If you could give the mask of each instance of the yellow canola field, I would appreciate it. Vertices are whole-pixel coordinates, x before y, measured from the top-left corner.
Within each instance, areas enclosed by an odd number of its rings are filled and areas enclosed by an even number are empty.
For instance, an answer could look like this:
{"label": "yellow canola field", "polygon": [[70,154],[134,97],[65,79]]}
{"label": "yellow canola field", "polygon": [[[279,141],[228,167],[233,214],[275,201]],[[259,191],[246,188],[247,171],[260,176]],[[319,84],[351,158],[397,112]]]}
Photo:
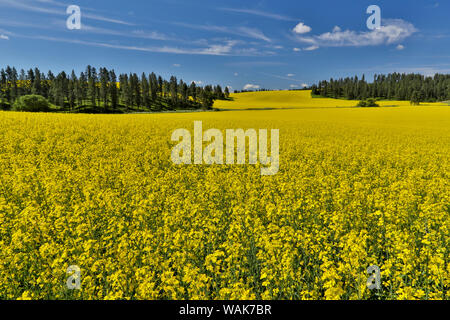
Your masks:
{"label": "yellow canola field", "polygon": [[[280,109],[317,108],[355,107],[358,103],[358,101],[353,101],[337,99],[323,98],[312,98],[309,90],[295,90],[291,91],[274,91],[252,92],[233,94],[229,95],[232,99],[231,101],[219,100],[215,102],[214,107],[218,109],[266,109]],[[381,106],[409,106],[411,102],[405,101],[380,101],[377,103]],[[435,106],[448,105],[442,103],[422,103],[421,106]]]}
{"label": "yellow canola field", "polygon": [[[366,109],[316,109],[137,115],[87,115],[0,113],[0,299],[448,299],[450,267],[449,263],[450,193],[450,107],[401,107]],[[194,120],[202,120],[204,129],[271,128],[280,129],[280,172],[274,176],[261,176],[257,165],[173,165],[170,159],[172,144],[170,137],[174,129],[185,128],[192,132]],[[371,291],[366,288],[367,268],[372,265],[381,267],[381,291]],[[81,290],[68,290],[66,270],[71,265],[80,266]]]}

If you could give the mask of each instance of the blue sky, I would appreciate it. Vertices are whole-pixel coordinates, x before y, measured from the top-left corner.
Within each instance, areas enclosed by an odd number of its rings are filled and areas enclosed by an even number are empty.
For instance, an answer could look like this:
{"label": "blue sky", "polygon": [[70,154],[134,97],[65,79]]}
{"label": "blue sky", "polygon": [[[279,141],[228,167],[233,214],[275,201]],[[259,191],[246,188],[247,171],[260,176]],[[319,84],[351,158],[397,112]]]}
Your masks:
{"label": "blue sky", "polygon": [[[404,0],[388,1],[342,0],[338,1],[268,0],[259,1],[173,0],[96,1],[78,0],[0,0],[0,48],[1,68],[8,64],[25,69],[37,66],[44,71],[82,71],[87,64],[99,67],[113,68],[118,72],[155,72],[167,77],[173,74],[188,82],[220,84],[239,90],[245,88],[260,88],[283,89],[296,88],[322,80],[364,74],[370,79],[375,73],[402,72],[419,72],[427,75],[450,72],[450,24],[448,20],[450,0]],[[81,30],[69,30],[66,26],[67,15],[66,10],[70,4],[81,7]],[[382,26],[377,30],[368,30],[366,22],[370,15],[366,13],[368,5],[377,5],[381,8]]]}

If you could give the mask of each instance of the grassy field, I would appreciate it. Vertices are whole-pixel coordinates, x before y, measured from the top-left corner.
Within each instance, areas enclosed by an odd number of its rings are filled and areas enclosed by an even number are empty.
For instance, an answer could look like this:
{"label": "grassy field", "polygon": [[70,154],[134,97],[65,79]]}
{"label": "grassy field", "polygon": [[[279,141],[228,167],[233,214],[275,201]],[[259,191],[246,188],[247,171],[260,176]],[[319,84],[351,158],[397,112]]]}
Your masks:
{"label": "grassy field", "polygon": [[[311,98],[311,91],[303,90],[301,91],[275,91],[255,92],[231,94],[232,101],[224,101],[222,100],[216,101],[214,107],[220,109],[262,109],[266,108],[270,109],[291,108],[323,108],[346,107],[355,107],[359,101],[353,101],[337,99],[319,98]],[[380,101],[379,106],[409,106],[411,102],[405,101]],[[443,103],[422,103],[423,106],[432,106],[447,105]]]}
{"label": "grassy field", "polygon": [[[0,299],[386,299],[449,299],[450,273],[449,257],[450,201],[450,107],[350,108],[321,109],[332,102],[328,99],[307,99],[307,92],[296,92],[278,104],[275,99],[267,100],[273,93],[234,95],[236,108],[261,106],[260,101],[271,107],[304,106],[314,103],[317,109],[245,111],[182,114],[100,115],[36,114],[0,112]],[[204,128],[271,128],[280,129],[280,173],[262,178],[258,166],[174,165],[171,161],[171,133],[177,128],[192,130],[195,119],[203,121]],[[366,268],[371,265],[380,266],[382,290],[377,292],[366,289]],[[81,268],[81,289],[72,291],[66,288],[67,267],[75,264]],[[240,102],[252,98],[246,106]]]}

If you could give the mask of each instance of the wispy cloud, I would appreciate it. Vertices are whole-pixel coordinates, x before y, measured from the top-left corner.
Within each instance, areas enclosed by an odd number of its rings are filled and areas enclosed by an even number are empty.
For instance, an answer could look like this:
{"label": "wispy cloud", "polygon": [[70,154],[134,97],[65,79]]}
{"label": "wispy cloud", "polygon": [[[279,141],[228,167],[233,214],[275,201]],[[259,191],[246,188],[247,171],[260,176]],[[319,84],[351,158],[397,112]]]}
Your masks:
{"label": "wispy cloud", "polygon": [[131,32],[131,35],[137,37],[146,39],[159,40],[179,40],[170,37],[162,33],[155,31],[154,31],[135,30]]}
{"label": "wispy cloud", "polygon": [[[60,8],[55,8],[40,6],[36,5],[29,1],[19,0],[0,0],[0,6],[4,6],[21,10],[56,15],[67,16],[66,11],[62,7],[66,6],[55,1],[45,0],[38,0],[37,2],[44,4],[48,4],[53,5],[57,4]],[[87,19],[106,22],[123,25],[127,25],[131,26],[136,25],[129,22],[100,15],[89,13],[83,13],[82,17]]]}
{"label": "wispy cloud", "polygon": [[0,27],[0,34],[4,35],[2,36],[7,36],[8,38],[12,36],[15,36],[16,34],[7,30],[1,29]]}
{"label": "wispy cloud", "polygon": [[267,42],[271,42],[271,38],[270,40],[267,36],[265,36],[263,32],[255,28],[241,27],[240,26],[237,30],[241,32],[242,32],[243,35],[252,38],[262,40]]}
{"label": "wispy cloud", "polygon": [[262,72],[260,73],[263,75],[264,75],[280,79],[285,80],[297,82],[304,82],[304,80],[296,79],[292,77],[296,75],[290,74],[289,74],[286,76],[282,76],[268,73]]}
{"label": "wispy cloud", "polygon": [[313,51],[319,49],[319,46],[315,45],[314,45],[307,47],[302,50],[306,51]]}
{"label": "wispy cloud", "polygon": [[417,73],[422,74],[427,77],[433,77],[436,73],[445,74],[450,73],[450,66],[448,65],[444,65],[440,66],[429,66],[407,67],[402,67],[392,68],[393,72],[406,73]]}
{"label": "wispy cloud", "polygon": [[61,7],[66,7],[69,5],[67,4],[52,0],[35,0],[38,2],[42,3],[49,4]]}
{"label": "wispy cloud", "polygon": [[9,40],[9,36],[2,34],[0,34],[0,40]]}
{"label": "wispy cloud", "polygon": [[38,35],[39,36],[19,35],[16,34],[17,37],[39,40],[58,42],[75,44],[96,47],[145,52],[164,53],[191,55],[202,55],[223,56],[227,55],[232,56],[250,56],[249,51],[244,48],[235,48],[237,41],[227,41],[222,44],[211,44],[206,47],[197,48],[162,46],[141,46],[125,45],[114,43],[110,43],[94,41],[89,41],[74,39],[54,37]]}
{"label": "wispy cloud", "polygon": [[271,66],[278,66],[287,64],[285,62],[275,61],[240,61],[238,62],[234,62],[228,63],[225,65],[230,66],[244,68],[248,67],[252,67]]}
{"label": "wispy cloud", "polygon": [[263,11],[255,9],[250,9],[230,8],[219,8],[219,10],[227,11],[229,12],[247,14],[259,16],[272,19],[284,21],[295,21],[295,19],[289,17],[284,15],[268,12]]}
{"label": "wispy cloud", "polygon": [[266,36],[263,32],[258,29],[254,28],[246,27],[232,27],[212,25],[200,25],[177,22],[174,24],[182,27],[199,30],[229,34],[260,40],[266,41],[267,42],[271,42],[271,39]]}
{"label": "wispy cloud", "polygon": [[318,35],[306,37],[304,36],[295,36],[296,40],[310,45],[309,47],[303,50],[314,50],[320,47],[344,47],[355,46],[353,47],[369,46],[386,45],[398,43],[409,37],[417,31],[413,24],[400,19],[384,19],[381,27],[372,31],[357,31],[347,30],[343,31],[340,27],[336,26],[332,31]]}
{"label": "wispy cloud", "polygon": [[[89,24],[83,23],[81,29],[76,32],[82,32],[105,35],[117,36],[129,38],[139,38],[157,40],[161,40],[170,41],[168,40],[178,41],[178,39],[172,38],[165,35],[156,31],[133,30],[128,32],[124,31],[120,31],[108,28],[99,27],[95,27]],[[29,28],[47,30],[54,30],[56,26],[62,30],[66,30],[66,21],[58,18],[58,19],[49,20],[47,23],[39,23],[27,22],[15,20],[10,20],[0,19],[0,25],[10,27]]]}
{"label": "wispy cloud", "polygon": [[52,29],[50,28],[52,27],[47,24],[35,23],[20,21],[16,20],[12,20],[0,19],[0,25],[10,27],[32,28],[45,29]]}
{"label": "wispy cloud", "polygon": [[114,19],[106,17],[100,15],[85,13],[84,12],[83,17],[88,19],[106,22],[123,25],[133,26],[136,24],[125,21],[117,19]]}
{"label": "wispy cloud", "polygon": [[[108,35],[124,37],[131,38],[138,38],[154,40],[168,41],[171,40],[175,41],[179,39],[172,38],[162,33],[155,31],[133,30],[128,32],[124,31],[119,31],[112,29],[96,27],[87,24],[83,24],[80,30],[82,32],[86,32],[90,33]],[[57,23],[66,23],[61,21],[60,21]]]}
{"label": "wispy cloud", "polygon": [[[450,73],[450,63],[426,64],[417,64],[413,66],[405,65],[400,62],[390,63],[374,65],[369,67],[359,68],[353,68],[350,70],[347,68],[339,71],[346,72],[350,71],[356,73],[366,73],[366,74],[371,72],[379,74],[385,74],[397,72],[398,73],[416,73],[422,74],[426,76],[433,76],[437,73],[443,74]],[[438,58],[449,58],[449,56],[441,56]],[[429,57],[435,59],[439,57],[433,56]]]}

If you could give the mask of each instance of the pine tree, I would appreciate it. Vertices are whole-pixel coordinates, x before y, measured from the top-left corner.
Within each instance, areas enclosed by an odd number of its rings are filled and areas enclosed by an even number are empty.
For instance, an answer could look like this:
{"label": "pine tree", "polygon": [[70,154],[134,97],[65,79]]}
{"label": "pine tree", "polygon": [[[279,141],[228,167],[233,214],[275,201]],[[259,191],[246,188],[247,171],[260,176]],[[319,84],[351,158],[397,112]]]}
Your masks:
{"label": "pine tree", "polygon": [[18,75],[17,71],[14,66],[11,71],[12,90],[11,91],[12,102],[14,102],[18,97],[19,99],[18,92],[18,82],[17,84],[18,79]]}
{"label": "pine tree", "polygon": [[155,73],[152,72],[149,77],[149,83],[151,95],[151,99],[152,101],[156,101],[157,100],[158,86],[158,81],[156,76]]}
{"label": "pine tree", "polygon": [[76,83],[78,82],[77,77],[74,70],[72,70],[71,76],[68,84],[69,98],[68,98],[70,109],[71,110],[73,110],[75,107],[77,94],[76,96]]}
{"label": "pine tree", "polygon": [[140,109],[142,104],[141,102],[142,102],[141,90],[138,76],[134,73],[132,76],[132,92],[134,105],[136,105],[138,109]]}
{"label": "pine tree", "polygon": [[35,77],[32,89],[33,94],[42,95],[41,77],[41,74],[38,68],[35,68],[34,77],[35,75]]}
{"label": "pine tree", "polygon": [[96,92],[97,94],[96,87],[96,80],[97,82],[95,68],[91,68],[89,65],[87,69],[88,79],[88,95],[90,99],[91,106],[94,107],[97,105],[96,102]]}
{"label": "pine tree", "polygon": [[142,94],[143,102],[144,106],[148,109],[152,108],[151,107],[151,102],[150,91],[149,82],[145,73],[143,73],[141,77]]}
{"label": "pine tree", "polygon": [[189,101],[189,88],[185,82],[181,80],[180,81],[180,92],[183,104],[187,105]]}
{"label": "pine tree", "polygon": [[104,110],[108,110],[108,99],[109,89],[108,85],[110,81],[109,76],[109,72],[105,69],[107,68],[101,68],[100,71],[100,97],[102,101]]}
{"label": "pine tree", "polygon": [[224,94],[226,99],[229,99],[230,94],[228,86],[225,88]]}
{"label": "pine tree", "polygon": [[134,85],[134,81],[132,76],[131,73],[128,79],[128,84],[126,88],[127,93],[126,91],[127,104],[129,107],[133,107],[134,105],[134,100],[133,93],[135,92]]}
{"label": "pine tree", "polygon": [[197,100],[197,87],[195,83],[196,82],[192,82],[189,88],[189,93],[195,103]]}
{"label": "pine tree", "polygon": [[170,91],[170,95],[171,99],[172,107],[176,107],[178,103],[178,85],[177,78],[173,76],[170,79],[169,89]]}
{"label": "pine tree", "polygon": [[115,73],[112,69],[109,73],[109,78],[111,82],[110,81],[109,88],[109,93],[111,102],[111,106],[113,110],[116,110],[118,107],[118,99],[117,78]]}

